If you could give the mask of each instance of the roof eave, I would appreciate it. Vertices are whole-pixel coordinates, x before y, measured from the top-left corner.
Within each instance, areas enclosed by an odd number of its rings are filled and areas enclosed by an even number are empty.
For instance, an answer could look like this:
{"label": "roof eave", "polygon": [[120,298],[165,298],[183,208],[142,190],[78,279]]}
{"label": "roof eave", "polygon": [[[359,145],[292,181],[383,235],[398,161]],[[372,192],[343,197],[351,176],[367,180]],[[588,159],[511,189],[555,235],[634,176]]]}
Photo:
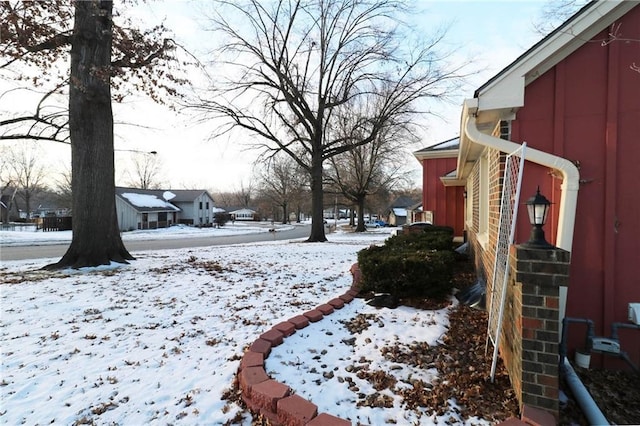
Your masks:
{"label": "roof eave", "polygon": [[414,157],[419,161],[431,159],[448,158],[456,158],[458,155],[458,149],[447,149],[445,150],[423,151],[417,151],[413,153]]}
{"label": "roof eave", "polygon": [[562,25],[540,41],[500,72],[475,91],[474,97],[479,99],[478,109],[482,111],[497,109],[506,109],[514,111],[524,105],[524,87],[529,84],[590,40],[597,34],[639,4],[636,2],[617,0],[590,2]]}
{"label": "roof eave", "polygon": [[459,179],[454,177],[450,177],[442,176],[440,179],[442,183],[445,187],[451,187],[466,186],[466,180],[464,179]]}
{"label": "roof eave", "polygon": [[564,59],[633,8],[638,6],[638,2],[620,0],[592,1],[551,33],[524,53],[504,69],[475,91],[474,98],[465,100],[461,116],[460,146],[456,171],[456,179],[465,179],[470,173],[474,163],[485,148],[472,142],[465,133],[465,127],[469,117],[474,117],[478,129],[487,134],[492,134],[500,120],[513,120],[519,108],[524,106],[524,95],[526,86]]}

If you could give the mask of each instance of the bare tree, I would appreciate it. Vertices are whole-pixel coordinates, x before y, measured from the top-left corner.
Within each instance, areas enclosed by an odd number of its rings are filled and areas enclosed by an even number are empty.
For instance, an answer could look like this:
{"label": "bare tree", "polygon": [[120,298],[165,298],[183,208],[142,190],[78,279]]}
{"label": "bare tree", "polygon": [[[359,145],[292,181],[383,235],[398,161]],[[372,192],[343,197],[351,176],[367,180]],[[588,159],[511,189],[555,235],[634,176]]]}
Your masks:
{"label": "bare tree", "polygon": [[[404,147],[410,144],[413,137],[406,123],[398,120],[402,117],[396,117],[396,120],[391,121],[377,134],[376,138],[366,145],[360,145],[342,154],[331,158],[329,171],[327,175],[331,186],[347,200],[355,205],[358,217],[356,232],[362,232],[366,230],[364,221],[365,203],[368,198],[380,193],[385,193],[393,187],[396,183],[404,178],[405,154]],[[359,128],[350,122],[360,120],[362,116],[371,115],[369,110],[376,105],[361,105],[350,108],[349,113],[341,117],[338,123],[339,127],[335,130],[336,134],[342,134],[345,139],[357,140],[368,135],[361,133]]]}
{"label": "bare tree", "polygon": [[291,208],[290,210],[295,210],[296,222],[301,223],[303,214],[308,214],[311,210],[311,194],[310,189],[309,174],[299,167],[296,162],[295,167],[296,170],[295,175],[298,180],[297,184],[298,186],[293,195],[289,204]]}
{"label": "bare tree", "polygon": [[11,185],[10,168],[10,163],[9,159],[8,159],[11,147],[5,143],[0,146],[0,186],[3,192]]}
{"label": "bare tree", "polygon": [[255,186],[253,178],[249,178],[248,182],[241,181],[239,186],[233,192],[235,203],[240,207],[247,208],[251,206],[252,201],[255,194]]}
{"label": "bare tree", "polygon": [[73,205],[72,188],[72,174],[70,169],[66,167],[66,169],[59,173],[58,177],[54,179],[54,188],[58,203],[59,203],[60,207],[71,210]]}
{"label": "bare tree", "polygon": [[236,205],[236,197],[234,193],[226,191],[224,192],[219,191],[217,192],[213,191],[211,193],[213,197],[216,202],[216,206],[223,206],[228,208]]}
{"label": "bare tree", "polygon": [[161,177],[162,167],[162,163],[155,150],[148,153],[139,152],[134,154],[132,158],[133,169],[130,173],[130,185],[136,188],[145,189],[158,189],[162,184]]}
{"label": "bare tree", "polygon": [[[431,40],[414,43],[401,19],[404,2],[393,0],[331,0],[263,2],[259,0],[239,1],[218,1],[212,24],[222,37],[219,57],[228,59],[219,68],[229,72],[226,82],[215,82],[212,89],[193,106],[200,108],[206,116],[226,118],[229,125],[220,132],[241,129],[258,137],[253,147],[270,156],[282,151],[290,156],[309,174],[312,197],[312,226],[308,242],[326,241],[323,219],[323,164],[330,158],[375,140],[383,127],[396,116],[417,112],[418,101],[430,98],[444,98],[451,89],[459,83],[460,68],[448,67],[436,48],[444,35],[441,31]],[[353,123],[362,136],[356,140],[345,138],[331,131],[338,110],[362,96],[376,97],[380,108],[373,114]]]}
{"label": "bare tree", "polygon": [[[113,25],[113,2],[108,0],[89,0],[91,1],[17,2],[4,1],[0,3],[1,71],[10,73],[17,82],[28,79],[30,85],[41,87],[44,94],[34,113],[11,117],[0,122],[0,139],[49,140],[71,144],[73,214],[73,233],[71,245],[60,261],[46,267],[52,269],[103,265],[112,261],[124,263],[133,258],[124,246],[119,233],[115,205],[115,193],[112,98],[119,101],[127,94],[126,84],[133,84],[154,99],[159,99],[162,93],[175,94],[175,85],[184,82],[157,65],[170,61],[175,45],[170,38],[163,37],[167,29],[161,26],[145,31],[136,29],[126,21],[119,25]],[[68,95],[68,110],[45,110],[44,105],[54,94]],[[70,70],[66,72],[63,65],[70,55]],[[29,69],[38,71],[33,75],[23,72]]]}
{"label": "bare tree", "polygon": [[[533,23],[533,27],[535,32],[543,36],[547,35],[557,28],[586,5],[592,1],[588,0],[547,0],[542,7],[537,18]],[[624,35],[624,30],[619,23],[610,26],[609,31],[605,38],[597,40],[603,47],[615,42],[620,42],[626,45],[640,43],[640,39],[628,38]],[[633,71],[640,73],[640,62],[633,61],[629,64],[629,68]]]}
{"label": "bare tree", "polygon": [[[68,115],[68,109],[60,104],[64,91],[64,87],[69,85],[67,79],[62,83],[42,93],[34,112],[25,112],[13,113],[10,117],[0,120],[1,140],[23,140],[27,139],[36,141],[43,140],[69,144]],[[32,87],[21,88],[25,92],[39,94]],[[0,98],[10,95],[5,91]]]}
{"label": "bare tree", "polygon": [[9,180],[15,188],[15,195],[24,201],[25,210],[28,219],[32,211],[31,201],[33,197],[45,189],[46,167],[43,162],[40,150],[38,144],[29,145],[19,144],[8,149],[7,154],[7,163],[9,175]]}
{"label": "bare tree", "polygon": [[260,194],[268,199],[275,205],[282,209],[282,223],[285,224],[289,222],[289,210],[292,204],[300,199],[300,195],[304,190],[305,179],[301,178],[302,172],[294,161],[288,156],[276,156],[266,163],[261,171],[259,179],[260,190]]}
{"label": "bare tree", "polygon": [[537,18],[533,23],[534,31],[543,36],[547,35],[570,17],[583,6],[589,2],[589,0],[547,0],[543,5]]}

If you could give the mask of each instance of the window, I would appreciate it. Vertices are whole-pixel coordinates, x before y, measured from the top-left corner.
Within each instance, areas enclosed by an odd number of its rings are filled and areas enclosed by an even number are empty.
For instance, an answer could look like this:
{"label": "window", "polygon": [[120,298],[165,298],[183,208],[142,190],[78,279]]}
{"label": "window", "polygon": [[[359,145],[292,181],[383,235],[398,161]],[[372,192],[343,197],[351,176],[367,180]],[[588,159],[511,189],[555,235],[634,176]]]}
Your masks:
{"label": "window", "polygon": [[203,206],[203,204],[201,200],[199,203],[199,210],[202,210]]}
{"label": "window", "polygon": [[206,205],[206,209],[209,210],[210,206],[209,207],[209,203],[207,200]]}

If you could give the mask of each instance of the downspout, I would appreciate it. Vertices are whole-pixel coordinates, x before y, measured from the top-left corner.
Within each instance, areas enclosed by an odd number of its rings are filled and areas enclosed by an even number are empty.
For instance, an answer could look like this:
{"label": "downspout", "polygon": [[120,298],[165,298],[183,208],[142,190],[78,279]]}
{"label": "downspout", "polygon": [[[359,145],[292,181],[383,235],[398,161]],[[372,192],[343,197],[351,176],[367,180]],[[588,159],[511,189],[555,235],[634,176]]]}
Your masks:
{"label": "downspout", "polygon": [[[576,166],[568,160],[527,146],[526,155],[526,160],[551,168],[560,172],[563,178],[556,238],[556,246],[571,253],[577,205],[577,196],[579,188],[579,172]],[[609,424],[578,377],[564,354],[560,358],[560,368],[563,372],[569,386],[591,424]],[[477,127],[476,117],[477,107],[472,107],[465,100],[466,120],[463,124],[464,132],[469,139],[475,143],[507,153],[513,152],[521,146],[519,144],[482,133]],[[559,319],[561,323],[565,316],[566,309],[567,287],[561,285],[560,294]],[[560,331],[561,337],[565,331],[563,326]]]}
{"label": "downspout", "polygon": [[[571,253],[575,222],[579,184],[579,172],[576,166],[569,160],[527,146],[526,155],[526,160],[551,168],[560,172],[563,179],[561,187],[561,196],[559,209],[558,226],[556,237],[556,246]],[[520,147],[520,144],[482,133],[477,127],[476,118],[477,107],[470,105],[465,100],[465,107],[467,115],[463,128],[467,137],[475,143],[507,153],[511,153]],[[566,308],[567,288],[561,285],[560,292],[559,321],[565,316]],[[477,100],[473,98],[472,102]]]}
{"label": "downspout", "polygon": [[[559,211],[558,226],[556,237],[556,246],[571,253],[577,202],[577,195],[579,188],[579,172],[576,166],[569,160],[527,146],[526,155],[526,160],[551,168],[560,172],[563,178],[562,189]],[[509,154],[519,148],[519,144],[482,133],[476,126],[476,117],[468,115],[464,133],[475,143],[496,149]]]}

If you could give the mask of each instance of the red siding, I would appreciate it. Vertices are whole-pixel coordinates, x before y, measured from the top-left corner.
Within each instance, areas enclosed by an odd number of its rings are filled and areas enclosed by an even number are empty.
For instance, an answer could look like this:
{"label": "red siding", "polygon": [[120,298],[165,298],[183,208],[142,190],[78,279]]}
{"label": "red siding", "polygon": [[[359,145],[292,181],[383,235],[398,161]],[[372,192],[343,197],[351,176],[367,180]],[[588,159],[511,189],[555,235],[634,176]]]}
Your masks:
{"label": "red siding", "polygon": [[456,169],[457,158],[439,158],[422,160],[423,174],[423,211],[434,211],[434,224],[441,225],[450,226],[454,228],[454,236],[463,236],[464,212],[464,187],[445,187],[439,178]]}
{"label": "red siding", "polygon": [[[595,321],[598,335],[609,337],[611,322],[627,322],[627,303],[640,301],[640,185],[637,180],[640,169],[640,72],[632,69],[633,64],[640,65],[638,42],[613,41],[605,44],[598,42],[588,43],[528,86],[525,92],[525,106],[518,113],[512,129],[513,140],[528,142],[529,146],[565,157],[579,165],[581,179],[573,244],[570,284],[567,305],[567,316],[589,318]],[[523,201],[534,193],[536,186],[540,184],[541,192],[555,203],[551,221],[545,228],[548,240],[554,243],[557,226],[561,179],[553,177],[548,169],[527,162],[525,169],[522,193]],[[640,7],[636,7],[616,24],[625,39],[640,40]],[[621,336],[623,349],[631,354],[634,362],[640,365],[640,332],[627,330]],[[531,229],[523,213],[519,217],[517,241],[525,241]],[[609,29],[596,36],[594,40],[607,40]],[[573,332],[584,338],[582,330]]]}

